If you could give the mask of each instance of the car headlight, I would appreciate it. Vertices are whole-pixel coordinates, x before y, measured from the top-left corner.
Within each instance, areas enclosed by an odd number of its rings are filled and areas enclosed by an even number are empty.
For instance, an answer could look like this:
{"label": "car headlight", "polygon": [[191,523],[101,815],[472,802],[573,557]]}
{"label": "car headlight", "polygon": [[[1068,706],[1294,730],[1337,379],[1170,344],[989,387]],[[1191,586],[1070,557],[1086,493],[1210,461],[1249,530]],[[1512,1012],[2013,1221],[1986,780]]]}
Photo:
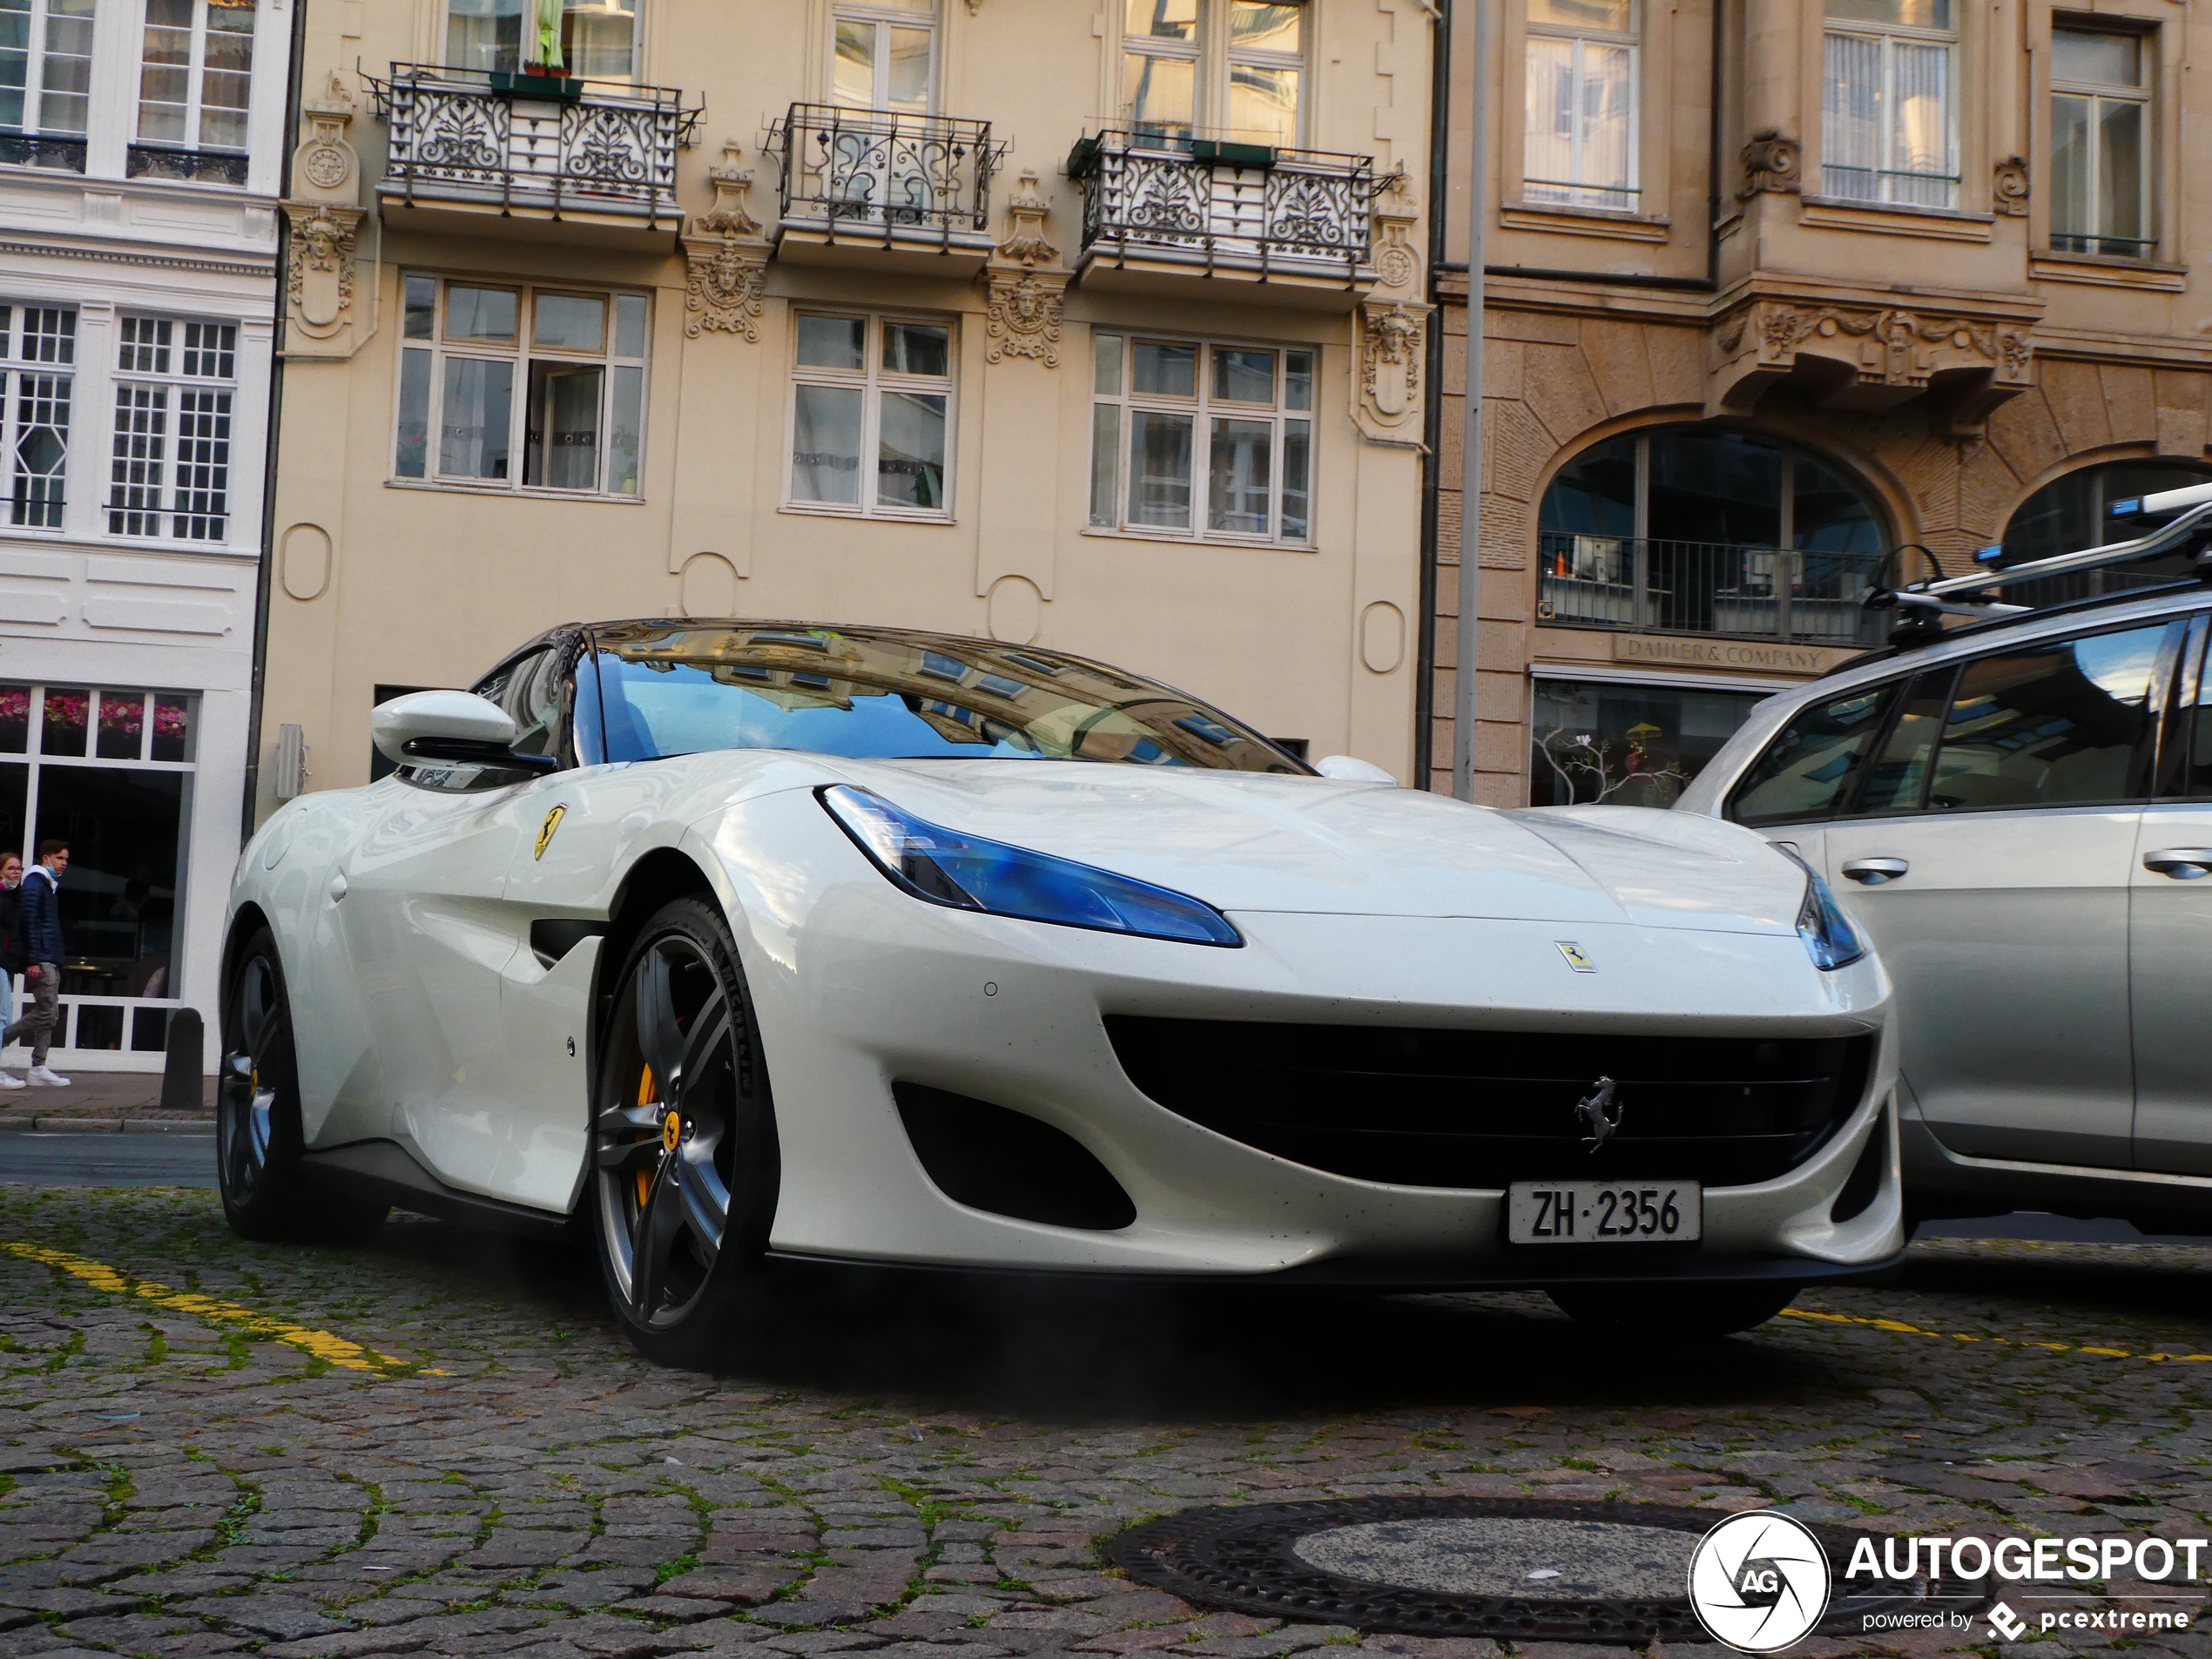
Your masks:
{"label": "car headlight", "polygon": [[869,791],[839,784],[818,792],[825,808],[893,883],[915,898],[952,907],[1067,926],[1207,945],[1240,948],[1242,936],[1217,910],[1190,896],[1089,866],[954,831],[921,820]]}
{"label": "car headlight", "polygon": [[1824,971],[1839,968],[1862,959],[1869,949],[1865,939],[1842,909],[1824,879],[1793,848],[1776,843],[1776,846],[1804,871],[1808,883],[1797,922],[1797,929],[1817,968]]}

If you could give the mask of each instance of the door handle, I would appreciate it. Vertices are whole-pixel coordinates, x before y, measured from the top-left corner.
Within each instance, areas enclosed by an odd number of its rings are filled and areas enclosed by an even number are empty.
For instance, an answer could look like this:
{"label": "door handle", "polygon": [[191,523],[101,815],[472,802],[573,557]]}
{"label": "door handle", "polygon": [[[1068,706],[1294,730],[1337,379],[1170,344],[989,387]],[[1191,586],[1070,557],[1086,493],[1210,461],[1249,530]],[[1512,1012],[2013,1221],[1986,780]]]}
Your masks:
{"label": "door handle", "polygon": [[2145,853],[2141,861],[2145,869],[2178,880],[2194,880],[2212,873],[2212,847],[2168,849]]}
{"label": "door handle", "polygon": [[1903,876],[1909,872],[1909,863],[1905,859],[1892,857],[1875,857],[1850,860],[1840,865],[1841,873],[1846,878],[1868,886],[1877,886]]}
{"label": "door handle", "polygon": [[334,903],[340,901],[346,896],[348,887],[345,873],[341,871],[333,874],[327,887],[328,898]]}

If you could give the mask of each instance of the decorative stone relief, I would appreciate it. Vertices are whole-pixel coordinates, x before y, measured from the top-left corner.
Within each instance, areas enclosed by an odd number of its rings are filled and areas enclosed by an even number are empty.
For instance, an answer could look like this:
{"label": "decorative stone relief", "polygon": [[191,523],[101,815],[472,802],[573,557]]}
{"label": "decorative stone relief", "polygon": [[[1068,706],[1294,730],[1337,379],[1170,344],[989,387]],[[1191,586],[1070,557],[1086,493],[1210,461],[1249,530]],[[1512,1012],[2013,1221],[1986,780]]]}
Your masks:
{"label": "decorative stone relief", "polygon": [[1418,446],[1420,442],[1421,392],[1428,318],[1433,307],[1421,301],[1372,297],[1363,302],[1358,315],[1358,374],[1353,407],[1354,421],[1367,438],[1375,442]]}
{"label": "decorative stone relief", "polygon": [[1039,192],[1037,172],[1025,170],[1007,207],[1010,226],[1007,237],[996,246],[994,260],[982,274],[987,285],[986,361],[996,364],[1008,356],[1031,358],[1048,368],[1057,368],[1067,275],[1035,268],[1058,260],[1060,251],[1045,238],[1044,228],[1050,207]]}
{"label": "decorative stone relief", "polygon": [[1744,179],[1737,192],[1738,199],[1748,199],[1760,192],[1801,193],[1801,147],[1797,140],[1784,136],[1776,129],[1765,129],[1753,134],[1741,153]]}
{"label": "decorative stone relief", "polygon": [[308,129],[292,157],[294,194],[281,203],[290,227],[286,276],[287,354],[306,357],[349,355],[360,342],[354,314],[359,235],[367,211],[359,205],[361,172],[358,157],[347,138],[347,129],[359,109],[356,98],[334,71],[323,89],[303,102],[301,112]]}
{"label": "decorative stone relief", "polygon": [[1878,412],[1922,395],[1937,394],[1947,399],[1949,428],[1955,436],[1973,435],[1997,405],[2033,383],[2032,317],[1963,314],[1953,308],[1838,304],[1760,296],[1725,317],[1711,335],[1714,359],[1707,400],[1709,414],[1748,413],[1766,389],[1791,376],[1824,406]]}
{"label": "decorative stone relief", "polygon": [[1421,263],[1411,243],[1409,233],[1420,217],[1413,200],[1406,174],[1402,166],[1379,182],[1373,210],[1376,229],[1374,263],[1381,287],[1389,289],[1411,289],[1420,277]]}
{"label": "decorative stone relief", "polygon": [[686,338],[711,332],[735,334],[757,343],[765,279],[767,251],[759,224],[747,211],[745,199],[753,184],[753,172],[738,165],[743,148],[732,138],[724,145],[724,165],[708,169],[707,176],[715,191],[715,201],[708,212],[694,216],[679,239],[687,264]]}
{"label": "decorative stone relief", "polygon": [[1993,185],[1993,206],[1997,212],[2015,216],[2024,216],[2027,213],[2030,192],[2030,178],[2027,162],[2018,155],[2000,159],[1994,165]]}

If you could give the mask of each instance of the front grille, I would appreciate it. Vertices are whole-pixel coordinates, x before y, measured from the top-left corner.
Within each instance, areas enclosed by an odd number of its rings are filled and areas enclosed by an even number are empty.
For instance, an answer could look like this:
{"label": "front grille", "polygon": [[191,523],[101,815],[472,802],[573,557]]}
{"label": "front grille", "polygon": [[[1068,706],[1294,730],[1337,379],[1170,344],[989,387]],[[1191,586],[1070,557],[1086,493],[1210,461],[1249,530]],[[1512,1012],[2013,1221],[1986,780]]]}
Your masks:
{"label": "front grille", "polygon": [[[1849,1118],[1863,1094],[1873,1049],[1871,1037],[1775,1040],[1443,1030],[1108,1016],[1104,1024],[1123,1069],[1140,1090],[1165,1108],[1231,1138],[1307,1167],[1359,1179],[1437,1189],[1500,1188],[1514,1180],[1680,1178],[1726,1187],[1774,1179],[1804,1161]],[[1615,1079],[1621,1126],[1598,1151],[1588,1151],[1575,1108],[1602,1076]]]}

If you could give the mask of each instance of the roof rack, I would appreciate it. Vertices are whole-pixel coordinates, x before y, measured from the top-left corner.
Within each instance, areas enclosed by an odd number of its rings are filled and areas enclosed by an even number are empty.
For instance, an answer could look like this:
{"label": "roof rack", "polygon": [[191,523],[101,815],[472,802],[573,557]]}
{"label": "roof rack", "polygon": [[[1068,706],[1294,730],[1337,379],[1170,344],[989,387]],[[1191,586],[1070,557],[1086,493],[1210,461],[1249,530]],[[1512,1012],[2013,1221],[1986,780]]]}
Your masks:
{"label": "roof rack", "polygon": [[[1971,574],[1875,590],[1863,603],[1869,610],[1895,610],[1900,614],[1890,643],[1899,648],[1930,643],[1947,636],[1939,618],[1952,615],[1992,621],[2029,613],[2036,607],[1998,600],[1996,591],[2013,584],[2187,553],[2193,554],[2198,579],[2212,579],[2212,483],[2155,493],[2114,503],[2110,510],[2114,517],[2139,517],[2175,511],[2180,516],[2136,538],[2004,567],[1986,568]],[[2002,555],[2002,546],[1983,549],[1976,556],[1984,565]],[[2105,596],[2109,601],[2133,596],[2132,592]]]}

